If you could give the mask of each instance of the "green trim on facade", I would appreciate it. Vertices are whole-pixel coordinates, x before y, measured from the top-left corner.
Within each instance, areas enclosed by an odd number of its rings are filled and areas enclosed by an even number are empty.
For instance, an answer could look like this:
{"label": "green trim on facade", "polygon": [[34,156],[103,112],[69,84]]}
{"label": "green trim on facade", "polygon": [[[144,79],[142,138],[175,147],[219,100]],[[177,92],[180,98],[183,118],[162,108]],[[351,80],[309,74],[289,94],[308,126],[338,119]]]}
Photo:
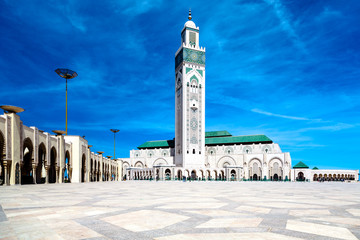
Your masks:
{"label": "green trim on facade", "polygon": [[296,168],[309,168],[307,165],[300,161],[301,162],[298,162],[294,167],[293,165],[294,170]]}
{"label": "green trim on facade", "polygon": [[203,77],[203,71],[202,70],[198,70],[197,68],[197,72]]}
{"label": "green trim on facade", "polygon": [[186,71],[186,73],[190,72],[192,69],[193,68],[188,68],[187,66]]}
{"label": "green trim on facade", "polygon": [[150,141],[146,142],[143,144],[137,147],[139,149],[159,148],[173,148],[174,146],[174,140],[161,140],[157,141]]}
{"label": "green trim on facade", "polygon": [[218,137],[225,137],[232,136],[229,132],[224,130],[225,131],[215,131],[205,132],[205,138]]}
{"label": "green trim on facade", "polygon": [[194,75],[190,78],[190,82],[195,79],[199,85],[199,81],[198,78]]}
{"label": "green trim on facade", "polygon": [[239,144],[243,144],[262,143],[274,143],[271,139],[264,135],[249,135],[247,136],[240,136],[220,137],[209,137],[205,139],[205,145],[222,145]]}

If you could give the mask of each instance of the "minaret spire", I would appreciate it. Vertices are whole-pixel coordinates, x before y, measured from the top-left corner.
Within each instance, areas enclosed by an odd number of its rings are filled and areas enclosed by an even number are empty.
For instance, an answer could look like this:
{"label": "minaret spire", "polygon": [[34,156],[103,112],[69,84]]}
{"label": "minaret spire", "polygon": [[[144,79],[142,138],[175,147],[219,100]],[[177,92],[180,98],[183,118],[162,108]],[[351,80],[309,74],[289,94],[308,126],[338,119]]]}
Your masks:
{"label": "minaret spire", "polygon": [[188,19],[191,20],[192,18],[191,13],[191,9],[189,9],[189,15]]}

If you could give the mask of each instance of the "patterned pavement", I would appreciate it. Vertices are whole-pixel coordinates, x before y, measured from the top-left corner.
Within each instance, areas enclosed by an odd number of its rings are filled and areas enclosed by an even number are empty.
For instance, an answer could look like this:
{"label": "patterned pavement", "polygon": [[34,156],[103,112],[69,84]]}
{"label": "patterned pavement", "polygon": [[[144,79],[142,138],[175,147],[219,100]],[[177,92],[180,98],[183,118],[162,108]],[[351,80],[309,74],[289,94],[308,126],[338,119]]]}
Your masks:
{"label": "patterned pavement", "polygon": [[160,240],[214,239],[247,239],[292,240],[299,239],[343,239],[347,240],[360,239],[360,183],[342,183],[338,182],[320,183],[259,182],[169,182],[128,181],[126,182],[105,182],[74,184],[55,184],[0,187],[0,239],[156,239]]}

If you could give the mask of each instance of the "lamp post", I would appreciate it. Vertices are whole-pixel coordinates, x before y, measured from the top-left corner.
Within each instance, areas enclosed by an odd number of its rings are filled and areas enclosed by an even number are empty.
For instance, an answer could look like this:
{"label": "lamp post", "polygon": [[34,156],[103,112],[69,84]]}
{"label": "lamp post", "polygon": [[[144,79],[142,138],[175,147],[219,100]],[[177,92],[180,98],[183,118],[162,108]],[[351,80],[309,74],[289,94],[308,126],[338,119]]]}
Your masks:
{"label": "lamp post", "polygon": [[68,79],[71,79],[76,77],[79,75],[76,72],[68,69],[59,68],[54,71],[59,75],[59,76],[66,79],[66,127],[65,131],[67,136],[67,133],[67,103],[67,83]]}
{"label": "lamp post", "polygon": [[115,137],[116,133],[120,131],[121,130],[115,129],[110,129],[110,132],[111,130],[114,134],[114,160],[116,160],[115,153]]}

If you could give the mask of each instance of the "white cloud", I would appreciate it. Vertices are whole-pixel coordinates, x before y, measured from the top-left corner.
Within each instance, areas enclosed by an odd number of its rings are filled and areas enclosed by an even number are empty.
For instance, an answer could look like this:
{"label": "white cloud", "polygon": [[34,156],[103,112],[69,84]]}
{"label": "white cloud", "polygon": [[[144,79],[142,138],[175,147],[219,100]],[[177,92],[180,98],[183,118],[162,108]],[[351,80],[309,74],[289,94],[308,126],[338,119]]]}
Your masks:
{"label": "white cloud", "polygon": [[290,16],[286,8],[281,2],[280,0],[263,0],[267,3],[273,7],[276,15],[280,21],[282,27],[284,31],[286,31],[296,47],[300,49],[303,53],[307,54],[307,50],[305,45],[300,39],[291,23]]}
{"label": "white cloud", "polygon": [[318,121],[321,119],[311,119],[302,117],[290,116],[278,114],[273,113],[260,110],[261,109],[251,109],[251,111],[256,113],[263,114],[269,116],[279,117],[282,118],[296,120],[314,121]]}

